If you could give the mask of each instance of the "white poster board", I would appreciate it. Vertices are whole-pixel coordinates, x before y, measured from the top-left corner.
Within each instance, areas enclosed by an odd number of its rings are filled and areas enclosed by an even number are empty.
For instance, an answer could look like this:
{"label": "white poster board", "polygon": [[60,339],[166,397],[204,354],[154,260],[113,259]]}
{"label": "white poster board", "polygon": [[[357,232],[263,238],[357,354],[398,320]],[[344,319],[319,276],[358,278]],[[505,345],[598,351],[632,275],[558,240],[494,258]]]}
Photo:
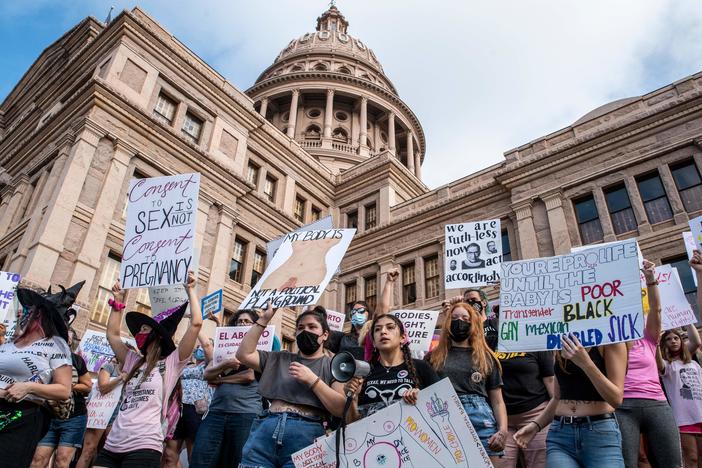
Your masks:
{"label": "white poster board", "polygon": [[93,379],[93,384],[87,405],[87,428],[100,429],[106,429],[112,415],[120,400],[122,392],[122,384],[120,384],[110,392],[104,395],[100,393],[96,379]]}
{"label": "white poster board", "polygon": [[[293,232],[298,233],[305,231],[328,230],[333,228],[333,220],[331,214],[325,217],[301,227]],[[282,236],[267,243],[267,263],[270,264],[271,259],[274,257],[278,249],[287,236]]]}
{"label": "white poster board", "polygon": [[[691,232],[687,231],[682,233],[683,238],[687,255],[689,260],[691,260],[693,256],[693,251],[696,250],[695,240],[694,239]],[[695,270],[691,268],[692,276],[695,286],[697,286],[697,276]]]}
{"label": "white poster board", "polygon": [[501,227],[500,219],[491,220],[454,224],[446,224],[445,229],[445,254],[444,258],[445,272],[445,288],[450,289],[485,286],[485,285],[500,282],[500,266],[502,259]]}
{"label": "white poster board", "polygon": [[607,245],[596,245],[589,249],[565,255],[503,263],[500,296],[500,317],[498,350],[506,352],[527,352],[560,349],[560,336],[565,333],[576,333],[584,347],[641,339],[643,333],[644,319],[643,315],[639,263],[635,240],[627,240]]}
{"label": "white poster board", "polygon": [[394,315],[402,322],[406,333],[410,341],[410,347],[413,357],[421,359],[429,351],[439,314],[439,311],[412,310],[397,310],[390,312]]}
{"label": "white poster board", "polygon": [[[97,373],[103,365],[108,362],[114,357],[114,353],[108,341],[105,333],[93,330],[86,330],[80,341],[79,347],[76,353],[80,355],[84,360],[89,372]],[[132,339],[123,337],[122,340],[130,344],[136,348],[136,342]]]}
{"label": "white poster board", "polygon": [[693,240],[694,240],[696,249],[702,252],[702,215],[697,217],[689,220],[689,224]]}
{"label": "white poster board", "polygon": [[[237,326],[233,327],[217,327],[215,331],[214,348],[214,364],[216,365],[227,359],[235,358],[236,353],[246,333],[252,327],[248,326]],[[271,351],[275,335],[275,325],[269,325],[263,331],[258,341],[256,350]]]}
{"label": "white poster board", "polygon": [[[478,468],[493,467],[482,444],[448,378],[419,391],[417,405],[409,405],[401,401],[347,426],[345,432],[345,443],[341,450],[339,468],[374,467],[419,467],[423,468],[444,467],[463,467]],[[295,468],[318,468],[335,467],[335,433],[316,439],[312,445],[291,455]]]}
{"label": "white poster board", "polygon": [[696,323],[697,321],[694,311],[690,305],[685,294],[676,268],[669,265],[656,266],[656,273],[661,301],[661,310],[662,330],[668,330]]}
{"label": "white poster board", "polygon": [[343,328],[345,320],[345,314],[327,309],[327,320],[330,330],[335,331],[343,332]]}
{"label": "white poster board", "polygon": [[288,234],[260,279],[241,303],[238,309],[265,309],[267,301],[271,301],[275,308],[303,306],[317,303],[321,295],[337,269],[356,231],[355,229],[329,229],[331,230],[309,231]]}
{"label": "white poster board", "polygon": [[8,342],[12,339],[15,330],[17,317],[17,312],[20,306],[19,302],[16,296],[16,291],[20,278],[19,274],[8,272],[0,272],[0,321],[5,327],[5,341]]}
{"label": "white poster board", "polygon": [[195,173],[171,176],[140,179],[133,179],[130,183],[128,194],[127,220],[125,226],[124,245],[120,267],[120,281],[123,289],[179,284],[186,283],[188,270],[193,269],[193,247],[199,190],[200,174]]}

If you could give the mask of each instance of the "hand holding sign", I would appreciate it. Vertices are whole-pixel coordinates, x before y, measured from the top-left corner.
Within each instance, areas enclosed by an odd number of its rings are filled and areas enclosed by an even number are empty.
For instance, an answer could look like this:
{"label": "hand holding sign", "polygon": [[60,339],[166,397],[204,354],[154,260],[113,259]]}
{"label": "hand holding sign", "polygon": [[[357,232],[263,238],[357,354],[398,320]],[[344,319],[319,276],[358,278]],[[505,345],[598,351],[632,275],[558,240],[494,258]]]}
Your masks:
{"label": "hand holding sign", "polygon": [[694,270],[697,275],[698,275],[702,274],[702,255],[699,250],[694,250],[693,255],[689,262],[690,267]]}
{"label": "hand holding sign", "polygon": [[565,359],[571,361],[583,370],[592,361],[588,353],[582,345],[576,334],[565,335],[565,334],[561,336],[561,356]]}
{"label": "hand holding sign", "polygon": [[655,283],[656,281],[655,263],[645,259],[643,261],[643,266],[642,271],[644,275],[647,285],[650,284]]}

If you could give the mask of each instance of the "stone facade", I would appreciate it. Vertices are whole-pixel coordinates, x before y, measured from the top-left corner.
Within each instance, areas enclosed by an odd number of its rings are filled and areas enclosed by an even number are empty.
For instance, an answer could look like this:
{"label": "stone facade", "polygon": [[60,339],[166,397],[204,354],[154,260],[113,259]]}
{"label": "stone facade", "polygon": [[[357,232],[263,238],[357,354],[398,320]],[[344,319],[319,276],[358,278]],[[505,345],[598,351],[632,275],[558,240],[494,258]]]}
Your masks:
{"label": "stone facade", "polygon": [[[82,308],[78,329],[105,327],[107,293],[117,274],[125,220],[125,192],[131,178],[199,171],[202,175],[196,241],[200,254],[200,294],[223,288],[226,309],[235,310],[265,265],[266,242],[328,213],[339,227],[357,226],[358,232],[342,265],[341,273],[328,287],[321,304],[342,311],[351,300],[379,298],[386,270],[400,266],[403,282],[394,299],[395,306],[437,309],[442,299],[457,293],[443,288],[443,225],[493,217],[502,219],[503,245],[513,259],[561,254],[578,244],[638,237],[645,256],[659,263],[685,260],[681,236],[689,218],[702,214],[702,74],[694,75],[643,96],[617,101],[598,108],[568,127],[506,152],[505,161],[430,191],[421,181],[421,166],[425,156],[425,137],[419,121],[400,97],[370,48],[348,34],[348,22],[334,6],[317,20],[317,30],[292,41],[246,93],[235,88],[139,8],[121,13],[109,26],[88,17],[45,50],[0,106],[0,268],[20,273],[28,286],[38,287],[87,280],[77,300]],[[128,308],[149,312],[148,293],[130,290]],[[277,317],[286,343],[292,342],[292,315]],[[688,270],[680,269],[687,289],[692,292]]]}

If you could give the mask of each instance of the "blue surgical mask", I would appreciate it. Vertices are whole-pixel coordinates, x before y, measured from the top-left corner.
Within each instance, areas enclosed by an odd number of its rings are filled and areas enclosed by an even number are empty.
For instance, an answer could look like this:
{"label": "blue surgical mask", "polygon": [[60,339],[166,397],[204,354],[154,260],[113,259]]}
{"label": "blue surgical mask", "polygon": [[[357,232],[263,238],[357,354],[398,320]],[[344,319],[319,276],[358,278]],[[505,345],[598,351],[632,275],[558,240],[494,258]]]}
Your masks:
{"label": "blue surgical mask", "polygon": [[361,313],[356,313],[352,314],[351,321],[352,325],[357,326],[362,326],[367,320],[367,319],[364,313],[360,312]]}
{"label": "blue surgical mask", "polygon": [[203,349],[202,348],[198,348],[193,352],[193,356],[196,360],[200,361],[205,360],[205,353]]}

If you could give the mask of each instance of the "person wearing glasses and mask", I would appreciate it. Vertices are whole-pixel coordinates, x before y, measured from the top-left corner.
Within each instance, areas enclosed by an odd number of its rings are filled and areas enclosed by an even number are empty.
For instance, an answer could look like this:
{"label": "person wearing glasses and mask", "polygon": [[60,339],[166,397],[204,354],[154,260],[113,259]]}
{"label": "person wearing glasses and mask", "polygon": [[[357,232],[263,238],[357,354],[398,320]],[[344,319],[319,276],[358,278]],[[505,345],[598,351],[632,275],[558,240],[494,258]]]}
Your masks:
{"label": "person wearing glasses and mask", "polygon": [[339,331],[332,331],[325,347],[335,354],[346,351],[351,353],[356,360],[364,360],[364,348],[359,341],[359,333],[366,323],[373,318],[373,311],[365,301],[358,301],[353,304],[350,314],[351,330],[346,333]]}

